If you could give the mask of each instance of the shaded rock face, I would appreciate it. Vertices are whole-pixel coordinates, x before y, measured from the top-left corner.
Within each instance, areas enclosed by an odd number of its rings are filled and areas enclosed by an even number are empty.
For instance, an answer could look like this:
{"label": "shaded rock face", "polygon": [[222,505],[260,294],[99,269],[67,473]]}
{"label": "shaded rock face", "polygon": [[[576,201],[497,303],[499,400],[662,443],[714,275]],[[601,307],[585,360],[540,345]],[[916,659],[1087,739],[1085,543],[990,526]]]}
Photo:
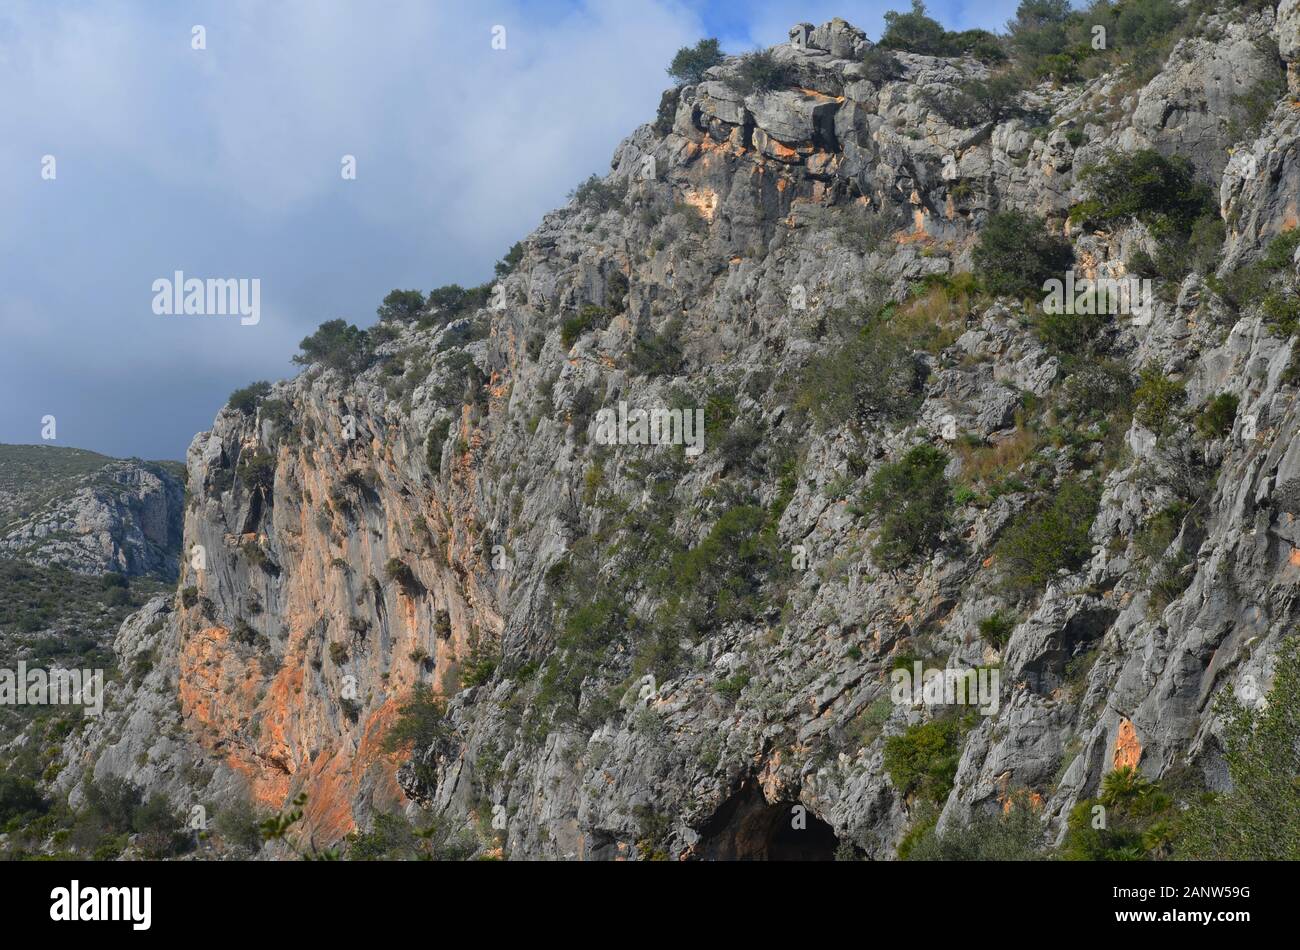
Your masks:
{"label": "shaded rock face", "polygon": [[18,558],[40,564],[58,564],[81,573],[121,573],[130,576],[150,575],[163,580],[175,580],[181,543],[181,517],[184,499],[183,482],[163,465],[132,460],[106,460],[99,470],[75,477],[54,496],[29,513],[9,521],[0,531],[0,555]]}
{"label": "shaded rock face", "polygon": [[[492,823],[494,843],[513,856],[569,859],[893,856],[917,809],[885,770],[885,742],[931,714],[889,699],[895,661],[920,656],[941,667],[1001,667],[998,706],[966,732],[940,829],[1030,789],[1049,831],[1119,763],[1155,777],[1190,768],[1212,784],[1221,778],[1213,700],[1221,690],[1268,683],[1279,638],[1295,625],[1300,539],[1290,487],[1300,483],[1292,350],[1253,314],[1230,315],[1193,275],[1142,322],[1118,316],[1105,330],[1109,358],[1131,376],[1150,364],[1182,378],[1191,409],[1224,392],[1240,401],[1231,430],[1208,440],[1155,435],[1134,422],[1104,478],[1088,556],[1029,597],[1011,598],[998,583],[997,539],[1036,498],[1029,484],[1009,484],[985,504],[959,502],[939,551],[893,571],[872,560],[879,524],[853,506],[880,467],[921,442],[944,448],[953,479],[974,463],[952,432],[1014,457],[1024,408],[1070,382],[1016,301],[982,304],[919,360],[913,412],[856,426],[809,427],[790,391],[836,309],[861,300],[904,299],[919,280],[969,270],[973,244],[993,209],[1035,212],[1065,235],[1067,209],[1087,192],[1079,172],[1111,151],[1148,145],[1191,153],[1200,173],[1218,182],[1228,230],[1223,266],[1254,259],[1268,239],[1295,226],[1294,113],[1285,103],[1221,165],[1230,99],[1256,61],[1222,63],[1219,49],[1189,40],[1145,89],[1125,91],[1120,76],[1028,94],[1045,125],[1014,118],[984,129],[950,127],[921,95],[985,73],[979,64],[898,53],[899,79],[873,82],[855,59],[868,45],[862,34],[835,20],[774,51],[798,85],[745,97],[726,83],[733,60],[681,91],[670,131],[639,128],[614,153],[608,183],[623,196],[606,207],[578,202],[544,217],[492,306],[451,327],[394,326],[374,365],[354,375],[315,368],[276,388],[256,415],[225,410],[190,446],[182,587],[192,595],[124,626],[122,650],[149,633],[161,659],[142,685],[115,705],[116,723],[77,752],[99,770],[128,772],[141,750],[159,766],[138,776],[193,801],[245,787],[267,808],[307,790],[306,830],[318,842],[336,842],[379,810],[422,809],[466,825]],[[621,403],[643,408],[703,404],[722,418],[697,459],[675,446],[600,445],[595,411]],[[714,531],[734,509],[772,517],[765,533],[793,573],[745,562],[704,609],[681,608],[746,546]],[[418,683],[447,698],[445,733],[408,753],[388,754],[381,739]],[[1194,480],[1202,518],[1180,525],[1157,560],[1176,564],[1178,584],[1159,601],[1139,535]],[[1072,234],[1081,271],[1117,275],[1150,237],[1137,225],[1116,233]],[[1065,444],[1024,447],[1047,486],[1096,473]],[[683,591],[671,584],[698,562],[662,553],[668,535],[710,560]],[[1270,13],[1228,27],[1233,44],[1269,38],[1276,27]],[[1003,642],[983,636],[980,623],[1003,609],[1015,618]],[[1127,102],[1111,121],[1097,118],[1099,102]],[[149,746],[149,731],[162,728],[177,738]]]}

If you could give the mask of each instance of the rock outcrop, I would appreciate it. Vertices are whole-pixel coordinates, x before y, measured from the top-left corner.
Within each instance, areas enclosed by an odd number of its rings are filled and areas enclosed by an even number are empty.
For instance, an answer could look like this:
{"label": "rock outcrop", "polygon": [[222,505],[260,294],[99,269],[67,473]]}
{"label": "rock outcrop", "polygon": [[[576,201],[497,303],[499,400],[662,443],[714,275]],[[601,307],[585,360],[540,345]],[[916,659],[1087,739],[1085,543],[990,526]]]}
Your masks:
{"label": "rock outcrop", "polygon": [[0,492],[0,555],[40,564],[56,564],[87,574],[114,572],[132,576],[148,575],[164,580],[175,580],[180,549],[184,489],[182,480],[167,464],[111,459],[77,450],[32,446],[4,446],[0,462],[6,472],[6,485]]}

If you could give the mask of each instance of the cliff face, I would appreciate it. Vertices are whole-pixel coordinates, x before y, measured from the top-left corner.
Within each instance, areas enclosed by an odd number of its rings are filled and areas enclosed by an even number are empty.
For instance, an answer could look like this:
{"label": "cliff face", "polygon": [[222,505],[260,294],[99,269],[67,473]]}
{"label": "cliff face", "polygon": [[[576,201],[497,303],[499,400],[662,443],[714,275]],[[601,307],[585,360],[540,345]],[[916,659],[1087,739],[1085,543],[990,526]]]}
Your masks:
{"label": "cliff face", "polygon": [[174,581],[181,540],[181,517],[184,489],[178,465],[115,459],[75,449],[17,445],[0,447],[0,555],[44,565],[57,564],[81,573],[120,573],[130,576],[148,575]]}
{"label": "cliff face", "polygon": [[[1222,276],[1256,259],[1271,239],[1295,227],[1300,121],[1288,96],[1249,139],[1240,140],[1240,95],[1280,67],[1267,45],[1295,54],[1295,7],[1215,20],[1140,89],[1118,76],[1029,93],[1021,116],[956,128],[935,110],[933,97],[986,73],[979,63],[899,53],[896,78],[873,77],[860,60],[871,43],[843,21],[797,30],[773,56],[790,70],[786,88],[744,96],[727,83],[734,60],[666,100],[659,124],[640,128],[615,151],[609,177],[544,219],[486,307],[453,322],[389,323],[366,369],[312,367],[247,413],[226,408],[189,448],[181,595],[131,620],[118,638],[121,657],[157,650],[155,667],[68,750],[68,760],[207,803],[245,786],[269,809],[306,790],[308,836],[334,843],[379,812],[421,806],[455,822],[492,824],[491,844],[516,857],[892,855],[915,812],[884,768],[883,743],[930,713],[888,701],[896,663],[1001,669],[999,707],[966,731],[940,828],[1028,788],[1053,831],[1113,766],[1131,764],[1153,778],[1189,770],[1212,788],[1224,783],[1211,700],[1226,687],[1261,696],[1280,637],[1294,625],[1300,569],[1300,448],[1291,347],[1253,309],[1234,314],[1195,271],[1155,300],[1149,319],[1112,318],[1102,332],[1107,365],[1132,379],[1151,366],[1184,385],[1184,421],[1167,433],[1125,416],[1124,429],[1060,438],[1048,414],[1087,376],[1040,339],[1020,302],[962,296],[957,280],[991,211],[1028,211],[1071,240],[1081,275],[1120,277],[1156,240],[1141,223],[1082,232],[1066,215],[1089,191],[1082,170],[1114,152],[1183,155],[1217,191],[1227,235],[1215,262]],[[882,567],[873,553],[881,523],[857,505],[876,473],[920,443],[940,447],[960,493],[939,547],[903,566]],[[889,381],[916,360],[902,409],[821,423],[841,381],[817,378],[840,307],[896,299],[898,326],[933,326],[901,351],[869,350],[858,373]],[[1022,515],[1073,482],[1091,477],[1101,489],[1085,555],[1032,592],[1007,592],[997,542]],[[600,444],[598,409],[704,408],[706,449]],[[427,683],[448,700],[446,735],[410,756],[384,752],[382,738],[414,686]],[[1189,420],[1223,393],[1238,399],[1232,425],[1199,437]],[[812,832],[794,841],[783,832],[792,806],[804,806]],[[1165,511],[1190,509],[1158,541],[1151,527]],[[1011,618],[1003,638],[980,630],[991,616]]]}

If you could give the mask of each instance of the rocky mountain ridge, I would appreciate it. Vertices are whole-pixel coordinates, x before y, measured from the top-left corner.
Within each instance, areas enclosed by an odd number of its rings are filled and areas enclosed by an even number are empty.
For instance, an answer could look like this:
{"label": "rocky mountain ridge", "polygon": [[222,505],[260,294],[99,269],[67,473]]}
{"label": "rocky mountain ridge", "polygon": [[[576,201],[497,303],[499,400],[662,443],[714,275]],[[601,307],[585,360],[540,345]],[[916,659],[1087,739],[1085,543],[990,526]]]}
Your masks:
{"label": "rocky mountain ridge", "polygon": [[149,575],[166,580],[176,579],[184,489],[179,466],[136,460],[118,460],[79,450],[42,446],[0,446],[0,556],[46,565],[59,564],[86,575],[114,572],[130,576]]}
{"label": "rocky mountain ridge", "polygon": [[[964,85],[991,77],[981,61],[896,51],[882,68],[870,39],[843,21],[799,26],[769,54],[781,81],[747,90],[746,60],[732,58],[666,95],[659,121],[636,130],[614,153],[608,178],[584,183],[568,206],[546,216],[482,307],[446,303],[359,335],[323,335],[309,369],[246,406],[225,408],[189,448],[185,544],[180,591],[126,622],[116,644],[121,663],[149,654],[150,670],[118,691],[113,712],[65,742],[55,785],[80,800],[87,776],[124,775],[187,806],[244,795],[271,811],[306,791],[302,841],[334,846],[394,811],[435,818],[472,836],[471,851],[528,858],[894,857],[910,832],[930,822],[941,833],[1028,798],[1050,842],[1063,839],[1070,811],[1124,765],[1153,780],[1226,787],[1214,697],[1227,689],[1260,700],[1294,616],[1300,557],[1293,496],[1300,479],[1292,341],[1230,279],[1269,258],[1297,224],[1296,4],[1205,16],[1148,82],[1120,69],[1080,83],[1030,88],[1007,115],[956,115]],[[1131,276],[1139,259],[1153,261],[1161,291],[1145,319],[1113,316],[1064,347],[1017,294],[979,291],[981,234],[1006,210],[1041,220],[1087,278]],[[1118,156],[1180,157],[1212,196],[1223,230],[1211,264],[1170,280],[1159,227],[1135,214],[1121,221],[1070,214],[1098,188],[1089,170]],[[998,711],[973,718],[890,701],[892,671],[911,664],[1000,671]],[[705,409],[705,454],[695,459],[676,446],[601,445],[597,411],[617,405]],[[917,524],[892,537],[880,499],[895,478],[924,478],[953,490],[931,544],[916,550]],[[1242,97],[1285,67],[1292,85],[1244,138]],[[920,738],[940,744],[939,758],[905,772],[895,751]],[[395,750],[384,738],[413,712],[427,714],[414,746]],[[1059,529],[1065,556],[1042,557],[1037,540]],[[792,809],[805,816],[804,836],[789,834]]]}

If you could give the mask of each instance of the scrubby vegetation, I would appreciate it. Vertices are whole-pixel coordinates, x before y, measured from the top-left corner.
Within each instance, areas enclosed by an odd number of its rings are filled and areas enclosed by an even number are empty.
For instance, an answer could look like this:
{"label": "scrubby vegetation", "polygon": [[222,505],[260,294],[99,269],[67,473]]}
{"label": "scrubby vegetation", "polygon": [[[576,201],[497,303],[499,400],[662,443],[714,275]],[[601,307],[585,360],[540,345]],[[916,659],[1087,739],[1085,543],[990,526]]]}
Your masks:
{"label": "scrubby vegetation", "polygon": [[678,50],[666,71],[678,85],[692,85],[702,81],[707,70],[722,63],[725,58],[720,50],[717,38],[702,39],[693,47],[683,47]]}
{"label": "scrubby vegetation", "polygon": [[987,62],[1001,62],[1007,57],[998,39],[994,34],[979,29],[956,32],[946,30],[939,22],[929,17],[924,1],[912,0],[911,10],[904,13],[893,11],[884,14],[885,27],[878,44],[887,49],[894,49],[934,56],[951,56],[970,55]]}
{"label": "scrubby vegetation", "polygon": [[299,345],[301,352],[293,357],[293,361],[300,365],[322,364],[327,368],[343,373],[358,373],[367,366],[371,358],[371,352],[367,332],[341,319],[324,322],[315,333],[303,339]]}
{"label": "scrubby vegetation", "polygon": [[965,716],[945,715],[911,727],[904,732],[886,739],[884,749],[884,769],[901,795],[940,805],[945,801],[953,785],[965,735],[974,724],[974,713]]}
{"label": "scrubby vegetation", "polygon": [[626,197],[626,184],[604,180],[593,173],[570,193],[569,198],[574,201],[581,207],[600,212],[609,211],[621,205]]}
{"label": "scrubby vegetation", "polygon": [[1048,504],[1018,517],[996,546],[997,559],[1002,566],[1004,580],[1009,587],[1023,591],[1039,589],[1059,571],[1077,569],[1091,554],[1090,530],[1097,511],[1099,492],[1095,485],[1076,480],[1066,480]]}
{"label": "scrubby vegetation", "polygon": [[950,488],[944,473],[950,457],[928,444],[913,447],[899,462],[884,465],[877,471],[864,498],[864,507],[880,521],[880,537],[873,550],[878,563],[890,568],[903,567],[917,557],[929,553],[939,545],[948,521],[952,503]]}
{"label": "scrubby vegetation", "polygon": [[795,399],[796,407],[809,414],[819,428],[826,429],[847,423],[854,426],[862,426],[873,420],[897,416],[917,403],[925,372],[899,326],[889,319],[889,314],[862,305],[833,312],[826,317],[825,338],[830,347],[811,360],[800,380]]}
{"label": "scrubby vegetation", "polygon": [[1223,754],[1232,784],[1232,791],[1204,796],[1184,815],[1177,840],[1177,856],[1200,860],[1300,860],[1300,791],[1296,778],[1300,773],[1300,709],[1294,699],[1300,692],[1300,639],[1292,636],[1282,644],[1267,701],[1260,709],[1247,705],[1229,693],[1224,693],[1215,711],[1224,720]]}
{"label": "scrubby vegetation", "polygon": [[770,50],[762,50],[745,55],[741,60],[734,74],[727,76],[726,83],[737,93],[747,96],[769,92],[794,84],[794,76],[789,67],[779,62]]}
{"label": "scrubby vegetation", "polygon": [[228,404],[231,409],[249,415],[253,414],[261,402],[270,393],[271,385],[268,381],[259,381],[234,391],[229,398]]}
{"label": "scrubby vegetation", "polygon": [[561,342],[566,349],[571,348],[582,335],[595,329],[602,329],[607,325],[612,315],[607,308],[589,304],[584,306],[576,313],[565,319],[561,326]]}
{"label": "scrubby vegetation", "polygon": [[992,214],[980,233],[973,257],[981,282],[994,294],[1012,296],[1040,295],[1045,281],[1052,278],[1061,279],[1073,263],[1073,252],[1069,242],[1049,232],[1043,220],[1018,211],[1005,211]]}
{"label": "scrubby vegetation", "polygon": [[1103,779],[1101,793],[1096,799],[1084,799],[1076,804],[1069,815],[1067,836],[1062,846],[1062,857],[1071,860],[1095,860],[1120,861],[1162,856],[1171,834],[1170,821],[1175,812],[1175,801],[1156,784],[1145,779],[1134,769],[1126,767],[1109,772]]}
{"label": "scrubby vegetation", "polygon": [[923,809],[899,849],[899,859],[918,861],[1018,861],[1041,860],[1049,858],[1040,811],[1029,792],[1020,789],[1006,798],[995,811],[978,810],[968,824],[953,826],[941,835],[937,831],[938,808]]}

